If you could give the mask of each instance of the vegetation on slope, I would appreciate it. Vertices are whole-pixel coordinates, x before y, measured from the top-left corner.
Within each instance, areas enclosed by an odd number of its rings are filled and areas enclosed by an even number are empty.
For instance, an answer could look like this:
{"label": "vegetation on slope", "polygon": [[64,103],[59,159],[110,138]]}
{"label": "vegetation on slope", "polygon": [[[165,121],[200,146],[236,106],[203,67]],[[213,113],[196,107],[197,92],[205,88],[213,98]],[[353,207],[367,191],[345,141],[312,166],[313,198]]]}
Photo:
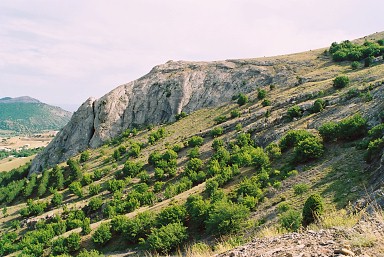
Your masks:
{"label": "vegetation on slope", "polygon": [[[275,227],[280,231],[296,231],[324,217],[334,208],[345,208],[349,202],[358,199],[368,186],[383,153],[384,127],[380,104],[383,90],[382,63],[364,70],[351,70],[345,66],[333,66],[334,73],[326,71],[328,77],[318,81],[303,81],[294,88],[287,88],[283,85],[266,87],[239,100],[234,96],[234,102],[220,108],[198,111],[189,115],[181,115],[176,123],[144,130],[128,130],[99,149],[90,149],[58,166],[27,178],[28,166],[0,175],[0,193],[3,212],[1,220],[0,255],[12,253],[22,256],[61,255],[98,256],[99,252],[128,251],[149,251],[163,254],[174,251],[189,243],[193,249],[219,248],[215,239],[225,238],[234,245],[242,242],[266,226]],[[350,83],[340,88],[333,88],[333,80],[341,74],[348,77]],[[349,91],[356,87],[360,94],[348,97]],[[318,64],[334,65],[327,57]],[[320,76],[315,69],[307,77]],[[325,57],[317,51],[316,57]],[[376,121],[375,127],[367,121]],[[270,104],[263,104],[266,98]],[[365,97],[369,92],[371,99]]]}

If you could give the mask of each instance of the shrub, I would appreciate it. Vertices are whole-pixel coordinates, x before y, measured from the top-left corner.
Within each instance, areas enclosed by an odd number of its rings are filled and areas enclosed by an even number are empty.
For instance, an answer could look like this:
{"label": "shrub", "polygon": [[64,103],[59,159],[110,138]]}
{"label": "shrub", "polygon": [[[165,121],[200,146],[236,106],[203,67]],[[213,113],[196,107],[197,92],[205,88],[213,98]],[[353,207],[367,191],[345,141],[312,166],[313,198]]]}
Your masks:
{"label": "shrub", "polygon": [[[127,176],[134,177],[141,172],[143,166],[142,163],[138,162],[133,162],[128,160],[128,161],[125,162],[124,166],[122,171],[124,176],[127,177]],[[151,159],[151,156],[150,157]]]}
{"label": "shrub", "polygon": [[201,160],[197,158],[192,158],[192,159],[188,161],[187,166],[188,169],[190,170],[197,171],[202,168],[203,163],[202,160]]}
{"label": "shrub", "polygon": [[99,184],[91,184],[89,187],[89,192],[91,196],[93,196],[99,194],[99,193],[101,190],[101,185]]}
{"label": "shrub", "polygon": [[277,205],[277,209],[279,213],[283,213],[291,209],[292,208],[290,204],[288,202],[284,201],[285,202],[282,202]]}
{"label": "shrub", "polygon": [[82,230],[82,234],[86,235],[90,233],[91,232],[90,223],[90,218],[86,217],[86,219],[85,217],[81,226]]}
{"label": "shrub", "polygon": [[94,212],[101,208],[101,207],[103,203],[103,201],[101,197],[99,196],[95,197],[94,197],[89,201],[88,206],[91,211]]}
{"label": "shrub", "polygon": [[136,143],[132,143],[132,144],[129,149],[128,154],[129,156],[137,158],[139,155],[141,151],[141,147],[140,144]]}
{"label": "shrub", "polygon": [[221,139],[214,139],[212,144],[212,148],[215,150],[216,150],[220,147],[223,147],[224,145],[224,141]]}
{"label": "shrub", "polygon": [[222,127],[216,127],[210,131],[211,138],[212,137],[214,138],[219,136],[223,134],[224,130]]}
{"label": "shrub", "polygon": [[249,211],[247,207],[230,202],[222,200],[213,203],[209,211],[208,217],[206,221],[206,225],[208,233],[219,234],[224,234],[232,232],[237,231],[241,228],[242,224],[247,218],[249,214]]}
{"label": "shrub", "polygon": [[235,129],[237,131],[241,131],[242,129],[242,125],[243,124],[240,123],[236,124]]}
{"label": "shrub", "polygon": [[227,121],[227,117],[225,115],[221,115],[215,118],[214,119],[215,123],[218,124],[222,123],[226,121]]}
{"label": "shrub", "polygon": [[125,186],[125,181],[123,180],[110,179],[109,181],[108,179],[107,186],[107,190],[113,193],[117,191],[118,191],[122,190]]}
{"label": "shrub", "polygon": [[208,212],[210,205],[208,201],[204,201],[202,197],[199,195],[192,195],[187,198],[187,201],[185,205],[185,206],[190,219],[190,224],[195,227],[198,228],[202,229],[204,227],[204,223],[208,216]]}
{"label": "shrub", "polygon": [[176,152],[176,153],[180,151],[183,147],[183,145],[181,144],[175,144],[174,146],[173,144],[172,150]]}
{"label": "shrub", "polygon": [[271,160],[275,160],[281,157],[281,154],[282,156],[281,150],[278,144],[274,143],[270,143],[265,149],[266,152]]}
{"label": "shrub", "polygon": [[241,93],[238,95],[237,102],[240,106],[241,106],[247,103],[248,101],[248,96],[245,95]]}
{"label": "shrub", "polygon": [[302,214],[303,218],[302,222],[303,226],[307,226],[312,223],[318,220],[323,213],[324,209],[324,205],[323,200],[321,196],[317,194],[312,194],[306,201],[304,205]]}
{"label": "shrub", "polygon": [[303,112],[303,110],[297,105],[295,105],[293,106],[289,108],[288,107],[287,114],[290,119],[296,118],[300,118],[302,116]]}
{"label": "shrub", "polygon": [[336,89],[340,89],[345,87],[349,84],[350,80],[349,82],[349,77],[345,76],[340,76],[336,77],[333,81],[333,87]]}
{"label": "shrub", "polygon": [[204,140],[202,137],[198,136],[195,136],[191,137],[188,141],[188,146],[194,147],[197,146],[201,146],[203,144]]}
{"label": "shrub", "polygon": [[80,162],[86,162],[88,159],[89,161],[90,155],[89,151],[85,151],[81,153],[80,158]]}
{"label": "shrub", "polygon": [[296,147],[294,149],[294,160],[297,162],[304,162],[316,159],[322,156],[324,152],[324,149],[322,141],[317,137],[310,137],[312,138],[307,138],[299,142],[298,143]]}
{"label": "shrub", "polygon": [[148,249],[158,251],[164,253],[166,253],[180,245],[182,242],[188,238],[187,232],[187,228],[179,223],[171,223],[158,229],[154,229],[148,237],[146,242]]}
{"label": "shrub", "polygon": [[191,158],[198,158],[200,154],[199,152],[199,148],[197,147],[195,147],[191,149],[188,151],[188,157]]}
{"label": "shrub", "polygon": [[317,113],[322,111],[323,109],[324,111],[325,105],[325,101],[322,99],[317,99],[314,103],[311,109],[312,113]]}
{"label": "shrub", "polygon": [[309,185],[308,185],[304,183],[301,183],[297,184],[293,186],[295,196],[296,195],[301,195],[309,190]]}
{"label": "shrub", "polygon": [[230,114],[230,116],[231,118],[235,118],[240,117],[240,111],[236,109],[234,110],[232,110]]}
{"label": "shrub", "polygon": [[292,147],[297,146],[298,143],[303,140],[307,138],[311,138],[316,136],[305,130],[290,130],[282,137],[279,143],[281,150],[284,151]]}
{"label": "shrub", "polygon": [[156,131],[151,133],[150,134],[148,138],[148,142],[149,144],[153,144],[166,136],[166,132],[164,128],[161,128]]}
{"label": "shrub", "polygon": [[373,56],[368,56],[368,57],[364,59],[364,67],[370,67],[372,65],[374,58]]}
{"label": "shrub", "polygon": [[53,196],[51,200],[51,205],[54,206],[58,206],[62,204],[63,200],[63,195],[61,194],[56,191],[53,194]]}
{"label": "shrub", "polygon": [[262,106],[265,107],[266,106],[270,106],[271,104],[271,100],[267,99],[264,99],[262,102]]}
{"label": "shrub", "polygon": [[44,195],[46,193],[49,180],[49,172],[50,171],[46,170],[42,172],[44,173],[43,174],[40,180],[40,182],[38,188],[37,194],[39,197]]}
{"label": "shrub", "polygon": [[257,97],[260,101],[261,100],[265,98],[267,93],[266,94],[266,90],[261,89],[261,91],[259,88]]}
{"label": "shrub", "polygon": [[161,192],[165,183],[164,182],[160,182],[158,181],[154,183],[154,192],[156,193]]}
{"label": "shrub", "polygon": [[383,138],[379,138],[369,142],[367,149],[366,158],[367,161],[369,162],[373,160],[375,158],[381,155],[382,151],[384,147],[384,136]]}
{"label": "shrub", "polygon": [[73,182],[69,185],[69,190],[74,194],[80,198],[81,197],[83,197],[83,192],[81,183],[77,181]]}
{"label": "shrub", "polygon": [[353,61],[351,64],[351,68],[354,70],[358,69],[359,67],[360,69],[360,62],[356,61]]}
{"label": "shrub", "polygon": [[133,218],[128,220],[125,225],[123,230],[123,234],[127,241],[131,243],[138,243],[141,237],[143,239],[147,237],[147,236],[153,228],[154,226],[155,221],[155,217],[153,213],[148,211],[147,211],[137,215],[137,216]]}
{"label": "shrub", "polygon": [[181,224],[185,222],[187,214],[186,209],[183,205],[174,204],[167,207],[162,210],[157,216],[156,220],[158,225],[163,226],[167,225],[171,223],[179,223]]}
{"label": "shrub", "polygon": [[112,235],[110,229],[110,224],[108,223],[102,223],[95,232],[92,236],[92,241],[96,244],[100,245],[104,245],[111,239]]}
{"label": "shrub", "polygon": [[85,249],[82,249],[78,255],[76,256],[79,257],[103,257],[105,256],[98,251],[94,249],[93,249],[89,251]]}
{"label": "shrub", "polygon": [[356,115],[342,119],[339,123],[331,122],[325,123],[319,127],[319,131],[321,135],[325,141],[329,141],[338,139],[345,140],[353,140],[361,137],[365,135],[367,131],[367,122],[360,114],[356,114]]}
{"label": "shrub", "polygon": [[188,115],[186,113],[182,111],[181,113],[175,115],[175,117],[177,121],[181,119],[186,117]]}
{"label": "shrub", "polygon": [[287,211],[279,215],[279,222],[282,228],[285,229],[290,232],[296,232],[300,228],[302,220],[301,213],[297,211],[293,210],[287,210]]}
{"label": "shrub", "polygon": [[238,147],[243,147],[251,144],[252,143],[251,136],[249,133],[239,133],[237,137],[236,138],[236,145],[240,146]]}
{"label": "shrub", "polygon": [[78,251],[76,250],[80,249],[80,244],[81,238],[79,234],[77,233],[71,233],[65,240],[69,251],[71,252]]}
{"label": "shrub", "polygon": [[35,173],[31,175],[29,179],[27,184],[25,185],[24,190],[24,196],[28,197],[32,194],[35,187],[36,187],[37,177],[36,173]]}

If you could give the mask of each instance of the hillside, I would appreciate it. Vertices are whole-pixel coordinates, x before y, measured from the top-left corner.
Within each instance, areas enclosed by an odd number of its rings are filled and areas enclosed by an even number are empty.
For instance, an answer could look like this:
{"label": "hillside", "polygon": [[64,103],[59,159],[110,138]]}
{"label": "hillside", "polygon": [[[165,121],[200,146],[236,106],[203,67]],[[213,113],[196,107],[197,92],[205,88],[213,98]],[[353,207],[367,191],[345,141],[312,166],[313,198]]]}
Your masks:
{"label": "hillside", "polygon": [[384,198],[384,74],[383,47],[384,31],[352,42],[345,42],[322,49],[284,56],[242,60],[231,60],[208,63],[171,62],[155,67],[150,73],[135,81],[121,86],[99,99],[88,99],[44,151],[29,165],[0,175],[0,202],[3,212],[0,218],[0,255],[23,256],[127,256],[167,256],[211,256],[217,254],[224,256],[328,256],[353,254],[357,256],[384,256],[383,214]]}
{"label": "hillside", "polygon": [[72,114],[60,108],[42,103],[35,99],[26,96],[14,98],[6,97],[0,99],[0,130],[11,131],[18,133],[31,133],[40,132],[46,130],[58,130],[67,124]]}

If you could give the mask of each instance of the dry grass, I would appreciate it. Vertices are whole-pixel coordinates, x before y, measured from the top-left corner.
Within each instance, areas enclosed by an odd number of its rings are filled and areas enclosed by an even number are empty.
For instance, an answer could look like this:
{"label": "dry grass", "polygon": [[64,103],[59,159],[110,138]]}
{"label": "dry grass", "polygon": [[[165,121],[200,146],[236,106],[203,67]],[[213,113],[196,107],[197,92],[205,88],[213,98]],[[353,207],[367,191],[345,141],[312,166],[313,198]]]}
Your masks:
{"label": "dry grass", "polygon": [[0,161],[0,172],[5,171],[11,171],[11,170],[19,167],[31,161],[36,155],[32,155],[34,156],[16,158],[12,157],[6,158]]}

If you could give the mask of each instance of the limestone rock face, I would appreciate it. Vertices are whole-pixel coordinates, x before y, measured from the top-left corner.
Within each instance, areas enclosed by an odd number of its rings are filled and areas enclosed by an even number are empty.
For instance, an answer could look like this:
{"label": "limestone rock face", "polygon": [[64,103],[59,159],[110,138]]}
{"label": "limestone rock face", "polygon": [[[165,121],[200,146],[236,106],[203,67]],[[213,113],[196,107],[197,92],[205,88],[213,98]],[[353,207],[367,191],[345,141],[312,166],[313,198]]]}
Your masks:
{"label": "limestone rock face", "polygon": [[[176,62],[170,61],[165,64],[154,67],[148,74],[135,81],[120,86],[104,96],[97,100],[89,98],[74,114],[71,120],[45,149],[42,153],[33,160],[30,173],[39,172],[60,162],[64,161],[89,147],[94,148],[98,147],[108,140],[115,137],[128,128],[143,126],[150,124],[158,124],[170,122],[175,120],[175,115],[182,111],[190,113],[201,108],[217,106],[231,100],[235,94],[252,92],[259,87],[274,83],[278,84],[291,85],[297,81],[290,81],[294,72],[284,66],[284,60],[274,59],[233,60],[214,62],[188,62],[180,61]],[[297,63],[298,67],[306,65]],[[292,65],[287,63],[287,67]]]}

